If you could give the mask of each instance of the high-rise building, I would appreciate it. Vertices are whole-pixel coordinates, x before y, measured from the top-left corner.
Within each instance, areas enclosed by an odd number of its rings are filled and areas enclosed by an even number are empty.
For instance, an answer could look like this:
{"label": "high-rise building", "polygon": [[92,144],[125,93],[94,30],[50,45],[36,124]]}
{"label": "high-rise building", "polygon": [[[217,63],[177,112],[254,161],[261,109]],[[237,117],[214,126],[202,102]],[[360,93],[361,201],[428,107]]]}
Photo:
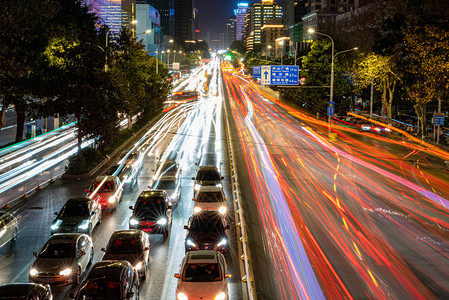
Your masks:
{"label": "high-rise building", "polygon": [[[246,15],[245,16],[245,24],[244,39],[243,37],[245,47],[248,52],[253,50],[253,36],[254,36],[252,20],[252,9],[250,6],[249,8]],[[250,40],[250,36],[252,37]]]}
{"label": "high-rise building", "polygon": [[283,14],[282,11],[282,7],[280,4],[276,4],[273,0],[262,0],[262,3],[254,3],[252,6],[252,19],[251,21],[253,29],[254,35],[254,51],[259,52],[261,51],[261,28],[269,21],[275,21],[276,19],[282,21]]}
{"label": "high-rise building", "polygon": [[273,57],[273,55],[277,57],[276,40],[283,36],[283,30],[284,26],[282,25],[280,20],[276,21],[267,22],[261,29],[261,43],[262,55]]}
{"label": "high-rise building", "polygon": [[233,15],[229,20],[227,23],[226,34],[226,46],[229,47],[230,47],[235,40],[236,32],[236,16]]}
{"label": "high-rise building", "polygon": [[143,1],[139,1],[136,5],[136,19],[139,21],[136,25],[136,41],[142,41],[143,45],[145,45],[145,49],[151,54],[155,55],[157,45],[163,43],[163,34],[160,25],[160,15],[158,11],[150,5]]}
{"label": "high-rise building", "polygon": [[173,37],[175,30],[175,0],[145,0],[153,7],[159,11],[160,15],[162,32],[165,35]]}
{"label": "high-rise building", "polygon": [[245,27],[245,17],[247,13],[248,9],[248,3],[238,3],[238,5],[236,9],[234,9],[234,14],[236,17],[236,36],[235,40],[240,41],[244,40],[243,39]]}
{"label": "high-rise building", "polygon": [[220,39],[219,37],[220,42],[219,45],[219,50],[221,50],[226,49],[225,44],[225,33],[220,33],[219,35]]}
{"label": "high-rise building", "polygon": [[195,0],[193,2],[193,6],[192,25],[192,36],[193,40],[197,40],[201,39],[200,30],[199,12],[197,4]]}
{"label": "high-rise building", "polygon": [[175,40],[182,43],[186,40],[192,40],[192,34],[193,12],[193,7],[192,0],[175,0],[175,5],[174,9],[175,17],[175,27],[174,36],[173,36]]}
{"label": "high-rise building", "polygon": [[310,1],[307,15],[302,17],[303,23],[304,28],[313,28],[317,31],[322,32],[328,34],[335,34],[336,24],[336,16],[358,8],[360,0],[321,0],[319,1]]}

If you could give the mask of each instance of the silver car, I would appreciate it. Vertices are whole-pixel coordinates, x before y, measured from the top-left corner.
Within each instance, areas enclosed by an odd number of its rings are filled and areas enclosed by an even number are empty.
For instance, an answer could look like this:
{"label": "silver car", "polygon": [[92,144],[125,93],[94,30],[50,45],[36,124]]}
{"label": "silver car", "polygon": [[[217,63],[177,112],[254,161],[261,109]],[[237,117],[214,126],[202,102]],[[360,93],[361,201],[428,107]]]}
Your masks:
{"label": "silver car", "polygon": [[78,284],[81,274],[85,272],[92,263],[94,255],[94,249],[92,240],[87,234],[73,233],[65,234],[53,234],[39,253],[33,253],[37,258],[31,266],[29,272],[29,278],[30,282],[41,283],[46,283],[54,285]]}
{"label": "silver car", "polygon": [[155,190],[165,190],[167,193],[169,197],[169,204],[175,206],[178,202],[181,195],[181,180],[177,179],[179,178],[175,176],[162,176],[153,183],[152,189]]}
{"label": "silver car", "polygon": [[9,242],[15,240],[18,234],[18,223],[17,218],[12,215],[11,213],[4,211],[0,211],[0,247],[2,247]]}

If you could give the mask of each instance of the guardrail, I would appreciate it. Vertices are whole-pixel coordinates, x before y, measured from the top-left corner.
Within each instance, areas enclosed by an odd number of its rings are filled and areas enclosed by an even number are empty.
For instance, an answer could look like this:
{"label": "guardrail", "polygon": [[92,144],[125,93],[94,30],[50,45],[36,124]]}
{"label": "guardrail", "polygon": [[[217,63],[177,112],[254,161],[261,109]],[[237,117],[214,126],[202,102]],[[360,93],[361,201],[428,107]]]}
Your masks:
{"label": "guardrail", "polygon": [[226,106],[226,105],[223,101],[226,121],[226,137],[227,141],[229,158],[232,190],[234,205],[235,219],[237,223],[236,226],[236,233],[239,241],[238,246],[239,255],[241,259],[239,264],[242,276],[242,284],[245,290],[246,288],[246,295],[244,292],[244,300],[248,299],[250,300],[257,299],[254,283],[254,279],[250,256],[250,252],[247,241],[247,234],[246,225],[244,217],[244,213],[241,201],[241,197],[236,166],[235,162],[233,146],[230,132],[230,128]]}

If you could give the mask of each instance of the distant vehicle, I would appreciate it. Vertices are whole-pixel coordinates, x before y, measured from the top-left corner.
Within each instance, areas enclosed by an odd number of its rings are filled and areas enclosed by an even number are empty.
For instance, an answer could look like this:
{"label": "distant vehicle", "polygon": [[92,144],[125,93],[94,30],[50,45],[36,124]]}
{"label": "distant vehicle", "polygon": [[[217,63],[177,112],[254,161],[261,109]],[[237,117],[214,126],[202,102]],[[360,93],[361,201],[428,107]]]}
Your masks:
{"label": "distant vehicle", "polygon": [[36,259],[31,266],[29,272],[29,282],[54,284],[55,285],[78,284],[81,276],[93,262],[94,252],[93,244],[91,238],[84,234],[73,233],[69,234],[56,234],[51,237],[44,246],[39,253],[34,252]]}
{"label": "distant vehicle", "polygon": [[196,91],[180,91],[178,92],[174,92],[172,95],[172,99],[176,101],[177,100],[191,100],[198,99],[199,95],[200,94]]}
{"label": "distant vehicle", "polygon": [[11,283],[9,284],[4,284],[0,286],[0,300],[52,300],[53,298],[50,286],[47,284],[23,283]]}
{"label": "distant vehicle", "polygon": [[227,265],[224,256],[219,252],[207,250],[201,250],[203,251],[188,252],[185,256],[181,264],[179,273],[174,274],[174,278],[178,278],[178,282],[176,292],[176,299],[203,299],[228,300],[228,288],[226,278],[230,278],[232,275],[227,273]]}
{"label": "distant vehicle", "polygon": [[126,260],[133,265],[135,270],[139,273],[140,278],[145,279],[146,275],[146,271],[149,265],[150,259],[150,242],[147,234],[146,234],[141,230],[118,230],[113,233],[110,238],[106,248],[100,249],[105,252],[102,260]]}
{"label": "distant vehicle", "polygon": [[94,228],[101,223],[102,211],[100,206],[97,201],[87,198],[75,198],[68,200],[59,213],[55,212],[56,217],[51,226],[51,234],[60,233],[84,233],[91,235]]}
{"label": "distant vehicle", "polygon": [[360,124],[359,130],[362,131],[371,131],[371,130],[373,126],[372,124],[368,123],[362,123],[364,124]]}
{"label": "distant vehicle", "polygon": [[222,180],[225,178],[221,176],[221,175],[217,167],[215,166],[200,166],[198,169],[195,177],[192,177],[192,180],[195,180],[194,187],[195,192],[199,190],[201,186],[205,186],[212,185],[222,188]]}
{"label": "distant vehicle", "polygon": [[144,191],[139,196],[134,206],[128,207],[134,211],[129,221],[129,229],[140,229],[151,234],[163,234],[164,238],[167,238],[172,224],[172,207],[169,203],[168,193],[164,191]]}
{"label": "distant vehicle", "polygon": [[117,208],[118,202],[120,202],[122,198],[123,188],[121,181],[118,176],[98,176],[92,183],[87,191],[88,193],[86,197],[94,199],[100,203],[102,209],[109,209],[114,210]]}
{"label": "distant vehicle", "polygon": [[4,211],[0,211],[0,247],[2,247],[6,244],[11,241],[14,241],[18,235],[18,221],[16,217],[12,214],[8,212]]}
{"label": "distant vehicle", "polygon": [[188,230],[185,240],[185,251],[206,250],[213,250],[221,252],[223,254],[227,254],[229,245],[228,241],[227,230],[231,227],[226,224],[225,218],[217,211],[200,211],[189,218],[188,225],[184,226],[184,229]]}
{"label": "distant vehicle", "polygon": [[169,199],[169,205],[175,205],[178,203],[181,193],[181,180],[177,179],[179,178],[175,176],[163,176],[153,182],[153,184],[152,189],[158,191],[163,190],[167,192]]}
{"label": "distant vehicle", "polygon": [[80,288],[76,294],[72,293],[68,293],[70,297],[77,300],[110,300],[139,300],[139,280],[137,272],[129,262],[125,260],[118,260],[116,261],[101,261],[94,264],[85,278],[80,285]]}
{"label": "distant vehicle", "polygon": [[201,211],[208,210],[212,210],[219,211],[223,215],[225,215],[227,211],[227,205],[226,203],[227,199],[224,193],[222,188],[215,186],[202,186],[197,192],[193,201],[195,201],[194,212],[197,213]]}
{"label": "distant vehicle", "polygon": [[387,127],[380,125],[372,125],[374,126],[370,129],[374,132],[380,134],[387,134],[391,133],[391,129]]}

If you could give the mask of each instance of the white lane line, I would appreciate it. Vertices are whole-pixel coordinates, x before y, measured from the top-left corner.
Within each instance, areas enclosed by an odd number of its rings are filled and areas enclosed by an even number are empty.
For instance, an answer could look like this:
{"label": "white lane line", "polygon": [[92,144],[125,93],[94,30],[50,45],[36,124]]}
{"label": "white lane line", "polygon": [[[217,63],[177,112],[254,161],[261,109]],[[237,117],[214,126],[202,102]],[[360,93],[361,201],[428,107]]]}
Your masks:
{"label": "white lane line", "polygon": [[167,293],[169,277],[172,276],[171,271],[173,267],[173,263],[175,259],[175,253],[174,249],[179,249],[179,247],[178,245],[180,240],[183,240],[179,238],[175,238],[175,244],[172,248],[170,257],[168,267],[166,268],[167,272],[165,272],[164,284],[163,287],[162,294],[160,299],[167,299],[166,295]]}
{"label": "white lane line", "polygon": [[28,271],[29,267],[30,267],[34,260],[34,258],[30,260],[25,266],[17,275],[17,276],[14,277],[11,282],[17,282],[20,277],[24,275],[23,274],[27,271]]}

